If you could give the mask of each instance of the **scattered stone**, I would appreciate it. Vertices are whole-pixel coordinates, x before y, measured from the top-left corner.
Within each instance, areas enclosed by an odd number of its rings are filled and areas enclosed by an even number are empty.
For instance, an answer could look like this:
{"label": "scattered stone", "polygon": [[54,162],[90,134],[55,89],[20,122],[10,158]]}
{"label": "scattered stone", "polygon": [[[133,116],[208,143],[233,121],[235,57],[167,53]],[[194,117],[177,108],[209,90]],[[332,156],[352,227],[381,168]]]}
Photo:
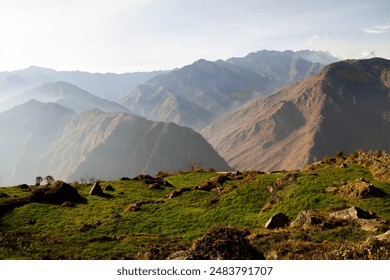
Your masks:
{"label": "scattered stone", "polygon": [[32,219],[29,219],[25,221],[25,224],[29,225],[33,225],[36,224],[36,220]]}
{"label": "scattered stone", "polygon": [[277,213],[270,218],[265,225],[266,228],[269,229],[283,228],[289,225],[289,219],[285,214],[281,213]]}
{"label": "scattered stone", "polygon": [[336,194],[338,190],[338,188],[336,187],[328,187],[324,190],[328,193],[331,194]]}
{"label": "scattered stone", "polygon": [[154,178],[152,176],[148,175],[140,174],[142,175],[139,175],[133,178],[133,180],[143,181],[144,180],[154,180]]}
{"label": "scattered stone", "polygon": [[100,182],[95,182],[91,189],[89,193],[90,195],[103,196],[104,194],[104,193],[99,183]]}
{"label": "scattered stone", "polygon": [[154,184],[150,184],[147,188],[147,189],[152,190],[158,190],[162,189],[162,186],[158,183],[152,183]]}
{"label": "scattered stone", "polygon": [[290,226],[293,227],[298,227],[309,228],[313,226],[321,225],[322,224],[326,221],[325,217],[322,216],[318,213],[314,211],[301,211],[296,218],[291,224]]}
{"label": "scattered stone", "polygon": [[69,201],[65,201],[62,205],[61,203],[61,207],[67,207],[68,208],[75,207],[75,204],[73,202]]}
{"label": "scattered stone", "polygon": [[104,191],[115,191],[115,189],[110,185],[108,185],[104,187]]}
{"label": "scattered stone", "polygon": [[189,256],[187,252],[188,251],[181,250],[183,251],[179,251],[172,254],[166,259],[168,260],[187,260]]}
{"label": "scattered stone", "polygon": [[376,216],[375,214],[368,211],[362,209],[358,207],[353,206],[353,207],[343,210],[330,213],[330,216],[335,218],[338,219],[347,220],[366,219],[371,219],[375,217]]}
{"label": "scattered stone", "polygon": [[141,205],[139,203],[135,203],[133,204],[132,204],[125,208],[127,209],[124,210],[124,214],[125,213],[140,211],[141,209]]}
{"label": "scattered stone", "polygon": [[170,199],[171,199],[180,195],[185,192],[191,191],[192,189],[188,187],[187,188],[183,188],[179,190],[174,190],[169,194],[167,198]]}

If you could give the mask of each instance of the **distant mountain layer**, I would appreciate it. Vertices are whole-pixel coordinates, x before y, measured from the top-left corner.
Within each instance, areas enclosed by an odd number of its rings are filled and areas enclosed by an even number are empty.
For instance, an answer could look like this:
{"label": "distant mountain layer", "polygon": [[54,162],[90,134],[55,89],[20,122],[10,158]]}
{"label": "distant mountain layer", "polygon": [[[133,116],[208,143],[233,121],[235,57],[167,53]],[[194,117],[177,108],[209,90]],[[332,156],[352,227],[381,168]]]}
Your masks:
{"label": "distant mountain layer", "polygon": [[186,170],[191,163],[196,163],[205,168],[213,168],[217,170],[231,170],[226,162],[216,153],[208,142],[199,134],[188,128],[178,126],[172,123],[167,124],[149,121],[143,118],[120,112],[105,113],[97,109],[86,111],[77,116],[74,111],[58,104],[41,102],[33,100],[0,114],[0,130],[6,132],[0,139],[0,155],[1,185],[8,184],[32,183],[36,176],[52,175],[55,179],[75,180],[95,178],[108,179],[117,179],[124,176],[132,177],[146,172],[153,175],[159,171],[171,171]]}
{"label": "distant mountain layer", "polygon": [[312,62],[302,57],[324,61],[326,56],[329,60],[333,59],[324,53],[307,51],[297,52],[287,51],[283,52],[271,51],[261,51],[242,58],[232,58],[225,61],[219,60],[215,62],[200,60],[192,64],[166,74],[155,77],[143,84],[138,86],[123,99],[123,103],[132,111],[149,119],[167,122],[173,122],[199,130],[241,105],[260,96],[265,95],[278,88],[287,84],[317,73],[324,65],[317,62]]}
{"label": "distant mountain layer", "polygon": [[268,96],[256,100],[240,108],[204,129],[202,133],[219,153],[223,156],[232,167],[240,169],[255,169],[268,170],[300,168],[306,164],[319,160],[326,155],[332,155],[339,151],[350,152],[357,149],[381,149],[390,151],[390,61],[378,58],[364,60],[349,60],[331,64],[314,76],[285,87]]}
{"label": "distant mountain layer", "polygon": [[72,84],[61,81],[51,83],[47,83],[13,96],[6,101],[0,103],[0,112],[12,108],[13,106],[21,104],[33,99],[43,102],[53,102],[72,109],[78,113],[96,108],[108,112],[130,112],[127,108],[115,102],[100,98]]}
{"label": "distant mountain layer", "polygon": [[1,95],[8,95],[18,93],[42,85],[40,84],[51,83],[59,81],[64,81],[75,85],[99,97],[113,101],[119,101],[125,92],[133,89],[138,85],[156,76],[168,72],[166,71],[140,72],[120,74],[108,73],[91,73],[79,71],[56,71],[51,69],[33,66],[26,69],[9,72],[0,72],[0,102],[1,100]]}
{"label": "distant mountain layer", "polygon": [[76,113],[70,109],[54,103],[43,103],[35,100],[31,100],[24,104],[16,107],[0,114],[0,129],[3,133],[0,139],[0,179],[2,184],[11,183],[32,182],[37,175],[37,159],[41,156],[45,149],[49,144],[60,136],[63,129],[70,121],[76,118]]}

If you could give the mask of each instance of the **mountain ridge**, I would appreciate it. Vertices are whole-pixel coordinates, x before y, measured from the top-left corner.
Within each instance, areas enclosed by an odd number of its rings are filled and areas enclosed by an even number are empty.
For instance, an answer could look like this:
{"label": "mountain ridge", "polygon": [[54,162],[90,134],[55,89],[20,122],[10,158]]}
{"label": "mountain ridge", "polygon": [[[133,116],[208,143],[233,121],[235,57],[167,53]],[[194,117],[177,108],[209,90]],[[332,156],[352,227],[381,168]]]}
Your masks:
{"label": "mountain ridge", "polygon": [[[322,71],[316,75],[278,90],[269,96],[258,99],[249,103],[204,129],[202,133],[214,147],[234,168],[243,169],[264,169],[268,170],[300,168],[304,165],[341,150],[347,152],[361,148],[368,149],[390,149],[385,139],[390,139],[388,115],[390,110],[388,77],[390,65],[389,60],[379,59],[361,61],[349,60],[329,65]],[[372,91],[373,97],[366,93]],[[369,75],[363,73],[368,70]]]}

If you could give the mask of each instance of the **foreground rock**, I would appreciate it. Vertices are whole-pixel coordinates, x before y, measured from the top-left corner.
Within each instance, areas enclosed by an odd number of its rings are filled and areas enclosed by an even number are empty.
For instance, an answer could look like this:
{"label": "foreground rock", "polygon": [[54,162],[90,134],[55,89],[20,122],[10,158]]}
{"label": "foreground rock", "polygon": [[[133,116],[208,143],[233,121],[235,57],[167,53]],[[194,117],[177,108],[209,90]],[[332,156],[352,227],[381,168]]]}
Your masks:
{"label": "foreground rock", "polygon": [[67,201],[77,203],[83,202],[83,199],[75,188],[66,183],[62,181],[55,181],[52,186],[50,186],[39,188],[33,191],[29,201],[33,202],[46,203],[58,204],[60,205]]}
{"label": "foreground rock", "polygon": [[[265,259],[264,255],[256,250],[250,243],[246,237],[248,236],[249,232],[240,230],[232,227],[216,227],[209,230],[200,238],[193,242],[192,247],[187,252],[186,259],[201,260],[263,260]],[[182,251],[179,255],[182,260],[184,255]]]}
{"label": "foreground rock", "polygon": [[357,207],[353,206],[353,207],[343,210],[338,211],[331,213],[330,212],[330,216],[337,219],[346,220],[368,219],[372,219],[376,216],[375,214]]}
{"label": "foreground rock", "polygon": [[265,226],[267,229],[271,229],[282,228],[288,226],[289,222],[289,219],[285,214],[281,213],[277,213],[270,218],[265,225]]}
{"label": "foreground rock", "polygon": [[95,182],[90,191],[89,194],[92,195],[100,196],[104,196],[104,193],[99,183],[100,182]]}

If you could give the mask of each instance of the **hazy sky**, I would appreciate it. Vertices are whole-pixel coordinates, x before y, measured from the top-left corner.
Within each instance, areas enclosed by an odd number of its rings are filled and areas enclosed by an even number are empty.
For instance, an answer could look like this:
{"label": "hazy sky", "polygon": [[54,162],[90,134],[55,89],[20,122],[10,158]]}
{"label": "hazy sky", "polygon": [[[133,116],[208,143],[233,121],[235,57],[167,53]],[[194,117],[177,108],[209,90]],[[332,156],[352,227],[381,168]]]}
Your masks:
{"label": "hazy sky", "polygon": [[301,0],[127,0],[0,0],[0,71],[20,69],[33,65],[51,68],[58,70],[80,70],[94,72],[127,72],[169,69],[183,66],[201,58],[210,60],[225,59],[234,56],[244,56],[250,52],[266,49],[274,50],[301,49],[324,50],[342,58],[354,58],[363,50],[373,50],[378,56],[390,59],[390,0],[329,0],[325,1]]}

